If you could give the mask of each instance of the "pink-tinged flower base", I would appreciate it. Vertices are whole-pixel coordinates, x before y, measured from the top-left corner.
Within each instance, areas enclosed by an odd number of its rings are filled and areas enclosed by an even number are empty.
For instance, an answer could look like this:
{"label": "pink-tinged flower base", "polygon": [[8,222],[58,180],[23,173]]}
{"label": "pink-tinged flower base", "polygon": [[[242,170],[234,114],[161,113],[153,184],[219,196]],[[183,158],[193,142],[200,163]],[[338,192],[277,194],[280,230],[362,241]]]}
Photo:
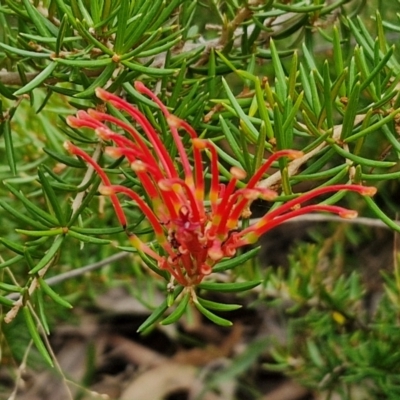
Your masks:
{"label": "pink-tinged flower base", "polygon": [[[293,159],[300,157],[303,153],[293,150],[284,150],[274,153],[247,182],[243,188],[237,189],[237,183],[246,179],[246,172],[234,166],[231,170],[231,180],[226,185],[219,182],[218,158],[216,148],[211,141],[198,138],[193,128],[186,122],[171,114],[156,96],[140,82],[136,82],[135,89],[152,99],[161,109],[168,124],[177,152],[177,158],[173,159],[157,133],[146,117],[136,108],[119,97],[100,88],[96,90],[97,97],[127,114],[141,129],[140,133],[131,125],[109,114],[93,110],[79,111],[75,117],[67,117],[68,124],[75,128],[92,128],[104,143],[114,145],[105,148],[105,153],[114,157],[124,156],[146,192],[149,202],[144,200],[130,188],[112,184],[102,167],[86,152],[69,142],[65,142],[66,149],[92,166],[102,179],[101,193],[110,197],[119,221],[126,230],[126,217],[117,195],[121,193],[134,201],[145,215],[154,230],[157,242],[163,250],[159,254],[135,235],[127,232],[132,245],[155,260],[160,269],[168,271],[174,280],[180,284],[189,287],[199,284],[203,278],[211,273],[215,264],[224,258],[232,258],[239,247],[254,243],[267,231],[293,217],[312,212],[327,212],[337,214],[344,218],[353,218],[357,216],[357,212],[333,205],[301,205],[318,196],[347,189],[370,197],[376,192],[376,188],[357,185],[336,185],[319,188],[293,199],[269,212],[255,224],[240,231],[240,219],[249,216],[249,206],[254,199],[259,198],[272,201],[278,194],[274,191],[256,186],[273,162],[282,157]],[[210,168],[211,176],[210,189],[206,191],[204,179],[205,172],[202,160],[202,151],[209,151],[211,163]],[[177,129],[182,130],[191,137],[191,149],[186,149]],[[109,124],[114,125],[122,134],[110,129]],[[192,152],[192,160],[187,156]]]}

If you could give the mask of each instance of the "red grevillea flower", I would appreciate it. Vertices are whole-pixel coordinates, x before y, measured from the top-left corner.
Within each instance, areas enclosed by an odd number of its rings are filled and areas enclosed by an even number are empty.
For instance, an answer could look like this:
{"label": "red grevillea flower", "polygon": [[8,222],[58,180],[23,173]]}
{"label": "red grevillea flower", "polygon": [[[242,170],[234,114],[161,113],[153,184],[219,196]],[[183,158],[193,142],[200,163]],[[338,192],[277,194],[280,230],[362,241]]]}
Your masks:
{"label": "red grevillea flower", "polygon": [[[65,142],[66,149],[92,166],[102,179],[101,193],[110,197],[120,222],[126,230],[127,220],[117,195],[121,193],[133,200],[145,215],[154,230],[158,244],[163,249],[160,254],[133,234],[127,232],[132,245],[155,260],[159,268],[169,272],[173,280],[187,287],[199,284],[203,278],[211,273],[214,265],[224,258],[234,256],[238,248],[255,242],[267,231],[293,217],[312,212],[327,212],[337,214],[344,218],[356,218],[357,212],[333,205],[301,205],[317,196],[341,190],[347,190],[370,196],[376,192],[376,188],[357,185],[336,185],[319,188],[293,199],[269,212],[255,224],[240,231],[240,219],[249,216],[249,206],[255,198],[273,200],[278,194],[274,191],[256,186],[273,162],[282,157],[293,159],[300,157],[303,153],[293,150],[282,150],[271,155],[242,188],[237,188],[238,182],[246,179],[246,172],[236,167],[231,168],[231,179],[226,185],[219,181],[218,158],[216,148],[211,141],[198,138],[193,128],[186,122],[171,114],[162,102],[140,82],[136,82],[135,89],[152,99],[162,111],[169,127],[178,154],[176,159],[172,158],[157,132],[145,116],[136,108],[119,97],[100,88],[96,90],[97,97],[126,113],[141,129],[140,133],[131,125],[109,114],[93,110],[79,111],[76,116],[67,118],[69,126],[76,128],[92,128],[103,142],[114,146],[105,147],[106,154],[115,157],[124,156],[141,183],[148,197],[148,203],[129,187],[112,184],[102,167],[86,152],[69,142]],[[209,151],[211,163],[210,168],[211,176],[210,189],[206,191],[204,179],[205,173],[201,153],[205,150]],[[191,137],[191,149],[186,149],[178,132],[180,128]],[[109,124],[115,126],[122,134],[110,129]],[[188,156],[189,150],[193,155],[193,162]]]}

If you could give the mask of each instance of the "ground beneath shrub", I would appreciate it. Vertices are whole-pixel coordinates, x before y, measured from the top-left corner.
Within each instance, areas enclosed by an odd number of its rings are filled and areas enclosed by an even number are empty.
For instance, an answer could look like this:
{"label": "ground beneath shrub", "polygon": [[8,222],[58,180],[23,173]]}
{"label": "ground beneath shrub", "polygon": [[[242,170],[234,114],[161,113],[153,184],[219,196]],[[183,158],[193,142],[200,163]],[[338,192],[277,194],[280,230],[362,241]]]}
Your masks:
{"label": "ground beneath shrub", "polygon": [[[286,326],[279,312],[261,305],[246,307],[223,316],[232,320],[234,324],[230,329],[216,326],[194,311],[190,321],[183,319],[177,324],[168,326],[159,325],[145,334],[137,334],[137,329],[150,313],[120,285],[99,296],[94,307],[90,309],[76,307],[72,312],[79,317],[79,326],[64,324],[55,328],[50,339],[59,365],[51,370],[9,364],[0,368],[0,399],[35,400],[99,399],[146,400],[324,400],[325,396],[311,391],[282,374],[267,371],[264,364],[273,362],[269,350],[276,341],[284,343],[287,335]],[[304,240],[310,224],[292,225],[292,229],[283,229],[264,239],[264,245],[260,256],[266,265],[286,264],[285,257],[290,246],[298,240]],[[361,261],[369,264],[368,273],[373,277],[365,276],[376,286],[371,289],[375,294],[382,288],[376,282],[383,264],[390,264],[391,244],[387,231],[381,231],[382,241],[373,245],[380,247],[378,259],[376,247],[365,247],[365,251],[358,249]],[[251,295],[240,300],[249,304],[255,299]],[[233,301],[228,296],[212,300]]]}

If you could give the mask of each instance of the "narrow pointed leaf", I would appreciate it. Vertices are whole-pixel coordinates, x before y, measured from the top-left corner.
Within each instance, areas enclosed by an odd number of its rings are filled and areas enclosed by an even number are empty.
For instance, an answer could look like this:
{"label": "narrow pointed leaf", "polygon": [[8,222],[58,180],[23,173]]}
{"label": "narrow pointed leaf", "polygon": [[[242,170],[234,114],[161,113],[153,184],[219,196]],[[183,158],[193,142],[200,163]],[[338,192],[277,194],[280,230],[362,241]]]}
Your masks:
{"label": "narrow pointed leaf", "polygon": [[166,325],[174,323],[180,319],[186,310],[187,307],[189,302],[190,296],[190,292],[187,292],[184,297],[184,298],[179,300],[179,304],[171,314],[161,322],[162,325]]}
{"label": "narrow pointed leaf", "polygon": [[47,319],[47,314],[45,310],[43,295],[42,291],[38,290],[34,292],[35,304],[35,310],[44,332],[44,334],[48,336],[50,333],[50,331]]}
{"label": "narrow pointed leaf", "polygon": [[15,176],[17,173],[16,161],[15,154],[15,149],[13,144],[13,140],[11,128],[11,124],[10,119],[7,119],[4,123],[2,127],[3,127],[3,134],[5,143],[5,147],[7,158],[8,164],[13,175]]}
{"label": "narrow pointed leaf", "polygon": [[371,167],[376,167],[387,168],[392,167],[397,164],[395,163],[397,162],[384,161],[372,160],[368,158],[357,156],[349,152],[344,150],[343,148],[335,144],[332,147],[334,148],[336,152],[344,157],[349,159],[359,164]]}
{"label": "narrow pointed leaf", "polygon": [[47,78],[49,78],[56,68],[57,67],[57,63],[55,62],[51,62],[45,69],[32,80],[29,82],[24,86],[15,92],[13,93],[16,97],[17,96],[27,93],[31,91],[35,88],[39,86],[43,83],[44,83]]}
{"label": "narrow pointed leaf", "polygon": [[86,165],[78,159],[74,157],[64,155],[64,154],[59,153],[47,148],[43,148],[43,151],[56,160],[61,163],[74,168],[86,168]]}
{"label": "narrow pointed leaf", "polygon": [[8,307],[12,307],[14,305],[14,301],[6,297],[2,296],[0,296],[0,304]]}
{"label": "narrow pointed leaf", "polygon": [[242,305],[235,304],[231,304],[219,303],[201,298],[197,297],[198,302],[203,306],[208,309],[210,310],[221,311],[233,311],[243,307],[242,306]]}
{"label": "narrow pointed leaf", "polygon": [[258,246],[232,259],[227,260],[219,262],[213,269],[213,272],[221,272],[227,270],[232,269],[238,266],[242,265],[249,260],[254,258],[257,254],[261,248],[262,247]]}
{"label": "narrow pointed leaf", "polygon": [[46,253],[45,255],[37,264],[33,269],[29,271],[29,274],[33,275],[40,271],[43,268],[55,258],[57,253],[63,242],[64,238],[64,236],[60,236],[55,239],[55,240],[52,245]]}
{"label": "narrow pointed leaf", "polygon": [[107,239],[103,239],[91,236],[85,235],[81,233],[79,233],[70,229],[67,234],[67,236],[69,236],[84,242],[102,245],[110,244],[111,241]]}
{"label": "narrow pointed leaf", "polygon": [[202,305],[198,302],[195,302],[195,307],[207,318],[216,324],[222,326],[229,327],[227,326],[232,326],[232,322],[228,320],[218,316],[207,309]]}
{"label": "narrow pointed leaf", "polygon": [[43,52],[38,52],[30,51],[10,46],[4,43],[0,43],[0,49],[2,49],[12,54],[16,54],[23,57],[32,58],[39,58],[50,59],[51,53]]}
{"label": "narrow pointed leaf", "polygon": [[40,287],[43,291],[45,293],[54,301],[58,304],[66,308],[72,308],[72,305],[61,297],[61,296],[52,289],[44,279],[40,278],[39,279],[39,283]]}
{"label": "narrow pointed leaf", "polygon": [[254,288],[259,285],[262,281],[257,280],[257,281],[244,282],[232,283],[222,283],[204,282],[198,285],[199,288],[205,290],[223,292],[237,292],[246,291]]}
{"label": "narrow pointed leaf", "polygon": [[23,235],[37,237],[51,236],[55,236],[63,233],[63,228],[56,228],[58,229],[44,230],[32,230],[16,229],[16,232]]}
{"label": "narrow pointed leaf", "polygon": [[0,264],[0,269],[2,269],[12,265],[18,263],[25,258],[24,257],[21,253],[21,255],[16,255],[18,256],[13,257],[10,259],[1,263]]}
{"label": "narrow pointed leaf", "polygon": [[[167,309],[168,307],[167,303],[167,299],[166,298],[152,313],[139,327],[137,331],[138,332],[142,332],[144,331],[153,325],[160,319]],[[182,291],[184,287],[180,286],[175,289],[174,293],[174,297],[177,298]]]}
{"label": "narrow pointed leaf", "polygon": [[73,97],[85,99],[83,98],[89,98],[93,96],[96,88],[101,87],[103,87],[108,83],[112,76],[118,64],[114,63],[110,63],[112,64],[107,65],[105,69],[103,71],[93,82],[90,86],[83,91],[78,93]]}
{"label": "narrow pointed leaf", "polygon": [[229,86],[225,79],[222,79],[223,85],[225,89],[227,95],[237,115],[242,121],[241,121],[247,129],[246,129],[245,133],[247,133],[252,143],[256,143],[258,136],[258,131],[240,106],[235,97],[231,91]]}
{"label": "narrow pointed leaf", "polygon": [[28,330],[35,345],[39,352],[47,363],[53,368],[53,363],[51,358],[38,332],[38,330],[28,306],[24,306],[23,309],[23,313]]}
{"label": "narrow pointed leaf", "polygon": [[113,61],[110,56],[105,58],[93,59],[71,59],[55,58],[54,60],[58,63],[62,65],[70,66],[78,68],[97,68],[104,67],[113,62]]}
{"label": "narrow pointed leaf", "polygon": [[63,43],[65,39],[65,35],[67,30],[68,24],[68,18],[66,14],[62,18],[61,22],[58,35],[57,36],[55,48],[55,53],[56,57],[58,57],[63,45]]}
{"label": "narrow pointed leaf", "polygon": [[52,36],[48,30],[44,22],[44,18],[42,14],[35,8],[29,0],[22,0],[24,6],[27,11],[31,21],[35,26],[35,27],[40,34],[42,36],[46,37],[50,37]]}
{"label": "narrow pointed leaf", "polygon": [[61,209],[60,202],[55,193],[48,179],[45,175],[42,168],[38,168],[38,176],[45,194],[50,203],[54,213],[57,220],[61,226],[66,226],[66,219],[64,213]]}
{"label": "narrow pointed leaf", "polygon": [[58,221],[51,215],[47,213],[33,203],[29,200],[21,193],[11,185],[7,182],[3,182],[9,191],[23,203],[27,210],[28,210],[41,222],[48,226],[58,226]]}

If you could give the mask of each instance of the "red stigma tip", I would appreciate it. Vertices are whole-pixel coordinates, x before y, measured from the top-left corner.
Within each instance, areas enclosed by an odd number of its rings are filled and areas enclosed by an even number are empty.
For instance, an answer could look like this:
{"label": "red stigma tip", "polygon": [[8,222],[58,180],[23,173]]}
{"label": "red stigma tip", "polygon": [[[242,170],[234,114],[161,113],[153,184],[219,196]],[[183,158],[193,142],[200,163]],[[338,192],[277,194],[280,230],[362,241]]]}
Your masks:
{"label": "red stigma tip", "polygon": [[98,98],[105,101],[107,98],[108,92],[105,90],[99,87],[95,89],[95,93]]}
{"label": "red stigma tip", "polygon": [[214,261],[218,261],[222,259],[224,256],[224,254],[220,246],[213,245],[208,251],[208,255],[210,259]]}
{"label": "red stigma tip", "polygon": [[142,161],[138,160],[136,160],[130,164],[131,169],[136,172],[145,172],[147,171],[147,167]]}
{"label": "red stigma tip", "polygon": [[173,187],[172,183],[168,180],[167,179],[163,179],[159,181],[158,180],[158,185],[161,190],[166,191],[171,191]]}
{"label": "red stigma tip", "polygon": [[346,219],[355,219],[358,215],[358,213],[356,211],[352,210],[345,210],[339,214],[340,217]]}
{"label": "red stigma tip", "polygon": [[168,124],[172,127],[176,128],[180,128],[182,124],[181,121],[181,119],[172,114],[171,114],[166,117],[167,119]]}
{"label": "red stigma tip", "polygon": [[252,189],[247,189],[247,188],[242,191],[243,195],[243,197],[247,200],[255,200],[260,196],[260,192],[258,190]]}
{"label": "red stigma tip", "polygon": [[261,196],[260,196],[263,200],[270,201],[274,200],[278,197],[278,193],[272,190],[268,189],[263,189],[261,192]]}
{"label": "red stigma tip", "polygon": [[106,147],[104,151],[106,155],[107,155],[113,158],[117,158],[121,157],[122,153],[121,153],[120,149],[114,147],[108,146],[110,147]]}
{"label": "red stigma tip", "polygon": [[95,128],[95,132],[98,137],[103,140],[109,140],[109,135],[110,131],[106,128],[97,128],[96,130]]}
{"label": "red stigma tip", "polygon": [[239,179],[237,180],[242,180],[246,178],[247,174],[243,169],[233,166],[235,167],[231,167],[230,172],[234,178]]}
{"label": "red stigma tip", "polygon": [[76,122],[77,118],[74,116],[68,116],[66,119],[66,121],[68,125],[69,126],[73,128],[77,128]]}
{"label": "red stigma tip", "polygon": [[303,156],[305,154],[301,151],[294,150],[290,150],[289,154],[287,156],[288,158],[293,159],[297,159]]}
{"label": "red stigma tip", "polygon": [[63,146],[68,152],[72,153],[73,151],[73,146],[71,142],[67,141],[66,140],[63,144]]}
{"label": "red stigma tip", "polygon": [[143,83],[139,81],[135,81],[134,84],[135,89],[139,92],[142,93],[143,93],[145,89],[147,89]]}
{"label": "red stigma tip", "polygon": [[212,270],[211,266],[207,265],[208,264],[203,264],[200,268],[200,273],[203,275],[210,275],[212,271]]}
{"label": "red stigma tip", "polygon": [[193,137],[192,142],[193,146],[198,149],[205,149],[207,146],[206,141],[204,139],[194,138]]}
{"label": "red stigma tip", "polygon": [[99,193],[103,195],[108,196],[115,194],[115,193],[112,187],[110,186],[101,185],[98,189]]}
{"label": "red stigma tip", "polygon": [[371,197],[375,195],[377,191],[377,188],[375,187],[362,187],[362,189],[360,191],[361,194],[367,196]]}

